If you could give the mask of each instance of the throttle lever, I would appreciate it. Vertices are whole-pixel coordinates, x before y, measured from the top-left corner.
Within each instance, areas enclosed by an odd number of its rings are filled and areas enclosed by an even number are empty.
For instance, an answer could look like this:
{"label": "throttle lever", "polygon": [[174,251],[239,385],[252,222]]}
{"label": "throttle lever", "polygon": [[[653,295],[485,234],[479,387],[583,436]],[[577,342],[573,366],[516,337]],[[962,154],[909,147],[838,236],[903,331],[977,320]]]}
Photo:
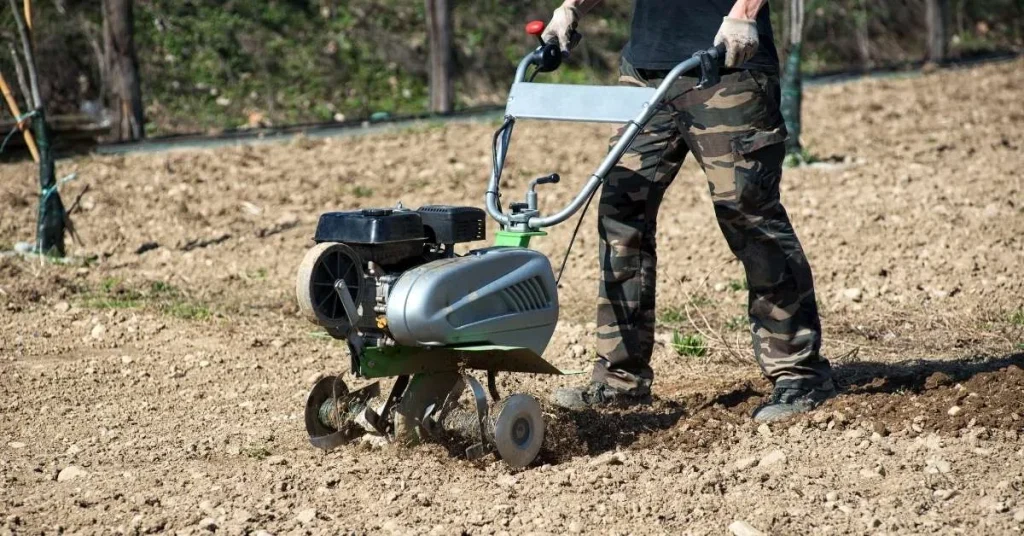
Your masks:
{"label": "throttle lever", "polygon": [[531,181],[526,197],[527,205],[527,209],[534,211],[538,210],[537,197],[535,189],[536,185],[545,184],[554,184],[560,182],[560,177],[557,173],[553,173],[547,176],[540,177]]}

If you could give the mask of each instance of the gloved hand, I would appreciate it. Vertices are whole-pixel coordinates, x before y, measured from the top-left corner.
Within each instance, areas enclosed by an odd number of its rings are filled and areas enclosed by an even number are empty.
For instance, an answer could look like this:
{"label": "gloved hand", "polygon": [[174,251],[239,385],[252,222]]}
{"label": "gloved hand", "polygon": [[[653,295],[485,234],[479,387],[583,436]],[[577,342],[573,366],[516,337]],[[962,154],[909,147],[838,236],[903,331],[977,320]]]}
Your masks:
{"label": "gloved hand", "polygon": [[725,41],[726,46],[725,67],[729,68],[738,67],[754,56],[759,45],[759,40],[756,22],[752,20],[730,17],[725,17],[714,42],[715,46]]}
{"label": "gloved hand", "polygon": [[557,38],[561,51],[566,54],[570,51],[571,45],[571,36],[578,24],[580,17],[580,11],[574,6],[563,5],[554,11],[550,21],[546,26],[541,37],[545,43],[549,42],[552,38]]}

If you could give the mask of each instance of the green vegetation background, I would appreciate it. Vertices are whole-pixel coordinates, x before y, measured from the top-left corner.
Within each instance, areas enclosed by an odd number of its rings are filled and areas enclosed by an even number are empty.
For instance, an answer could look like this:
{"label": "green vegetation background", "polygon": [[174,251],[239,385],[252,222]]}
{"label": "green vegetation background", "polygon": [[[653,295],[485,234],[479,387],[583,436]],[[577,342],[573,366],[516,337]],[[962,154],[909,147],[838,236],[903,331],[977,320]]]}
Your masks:
{"label": "green vegetation background", "polygon": [[[339,120],[361,120],[380,113],[399,115],[426,111],[427,55],[423,2],[419,0],[137,0],[135,10],[137,45],[150,135]],[[865,67],[920,59],[924,43],[923,1],[845,0],[828,3],[810,15],[804,63],[807,72]],[[547,18],[558,0],[453,0],[457,106],[461,109],[502,102],[517,61],[536,42],[522,31],[526,21]],[[101,90],[96,48],[99,32],[99,0],[36,1],[37,46],[44,87],[53,113],[80,113],[83,103],[97,99]],[[995,49],[1020,49],[1024,32],[1024,0],[953,0],[954,22],[953,54],[960,55]],[[555,81],[613,83],[619,51],[627,39],[631,2],[606,0],[597,13],[584,21],[584,42],[571,64],[553,75]],[[8,41],[14,37],[13,20],[5,8],[0,15],[0,37]],[[781,48],[781,2],[771,3],[778,44]],[[0,56],[0,70],[14,79],[6,49]],[[866,49],[856,38],[857,23],[870,41]]]}

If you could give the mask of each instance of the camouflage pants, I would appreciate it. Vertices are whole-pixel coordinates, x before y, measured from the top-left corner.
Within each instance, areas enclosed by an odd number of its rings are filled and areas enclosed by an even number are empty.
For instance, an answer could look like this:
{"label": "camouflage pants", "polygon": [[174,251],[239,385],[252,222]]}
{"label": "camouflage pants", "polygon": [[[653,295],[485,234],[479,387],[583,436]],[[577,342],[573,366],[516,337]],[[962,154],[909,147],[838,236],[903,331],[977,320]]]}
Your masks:
{"label": "camouflage pants", "polygon": [[[597,311],[597,360],[592,377],[615,388],[638,393],[648,391],[655,375],[649,364],[654,345],[656,266],[656,218],[665,192],[677,174],[687,153],[691,151],[707,177],[717,221],[731,250],[744,266],[749,287],[748,308],[755,357],[764,375],[779,387],[815,386],[831,377],[830,363],[819,355],[821,332],[810,267],[780,199],[779,188],[787,133],[780,111],[780,89],[777,75],[750,71],[723,72],[721,83],[703,90],[693,90],[696,78],[681,76],[668,95],[670,101],[661,108],[606,179],[601,191],[598,220],[602,276]],[[657,86],[664,74],[637,70],[623,60],[620,84]],[[610,139],[613,146],[622,133],[621,129]]]}

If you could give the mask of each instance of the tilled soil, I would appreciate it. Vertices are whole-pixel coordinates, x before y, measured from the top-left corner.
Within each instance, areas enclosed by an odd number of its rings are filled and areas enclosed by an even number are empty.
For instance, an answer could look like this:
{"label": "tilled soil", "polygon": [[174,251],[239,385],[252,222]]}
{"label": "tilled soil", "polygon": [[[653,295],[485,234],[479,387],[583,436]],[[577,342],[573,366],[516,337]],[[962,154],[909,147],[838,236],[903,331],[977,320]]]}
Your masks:
{"label": "tilled soil", "polygon": [[[325,455],[309,446],[301,419],[306,394],[318,376],[347,372],[345,347],[298,316],[293,279],[319,213],[340,208],[482,202],[493,124],[432,125],[372,136],[133,156],[82,158],[60,163],[59,174],[79,173],[62,191],[68,205],[85,184],[91,185],[73,216],[84,244],[71,246],[72,263],[58,264],[12,256],[0,257],[0,518],[9,533],[459,533],[744,534],[737,521],[771,534],[1019,533],[1024,526],[1024,276],[1024,159],[1022,155],[1024,62],[814,88],[805,96],[804,144],[823,162],[785,172],[782,195],[814,269],[825,334],[824,351],[836,368],[843,394],[812,414],[782,424],[756,426],[748,416],[770,390],[753,362],[744,323],[743,274],[717,230],[701,170],[690,160],[668,193],[659,223],[659,325],[654,402],[640,408],[569,412],[546,406],[546,445],[534,467],[513,471],[492,457],[472,462],[450,444],[402,448],[352,444]],[[567,202],[606,150],[607,125],[522,125],[515,130],[504,199],[519,198],[529,180],[557,170],[562,183],[539,187],[548,210]],[[594,209],[587,214],[560,287],[561,322],[545,357],[564,370],[586,370],[593,356],[593,303],[597,279]],[[0,238],[31,241],[35,206],[32,165],[0,167]],[[502,376],[499,388],[544,397],[553,387],[584,381],[584,377]],[[672,331],[702,334],[710,347],[706,356],[677,355],[670,344]],[[566,224],[536,242],[558,268],[574,225]]]}

